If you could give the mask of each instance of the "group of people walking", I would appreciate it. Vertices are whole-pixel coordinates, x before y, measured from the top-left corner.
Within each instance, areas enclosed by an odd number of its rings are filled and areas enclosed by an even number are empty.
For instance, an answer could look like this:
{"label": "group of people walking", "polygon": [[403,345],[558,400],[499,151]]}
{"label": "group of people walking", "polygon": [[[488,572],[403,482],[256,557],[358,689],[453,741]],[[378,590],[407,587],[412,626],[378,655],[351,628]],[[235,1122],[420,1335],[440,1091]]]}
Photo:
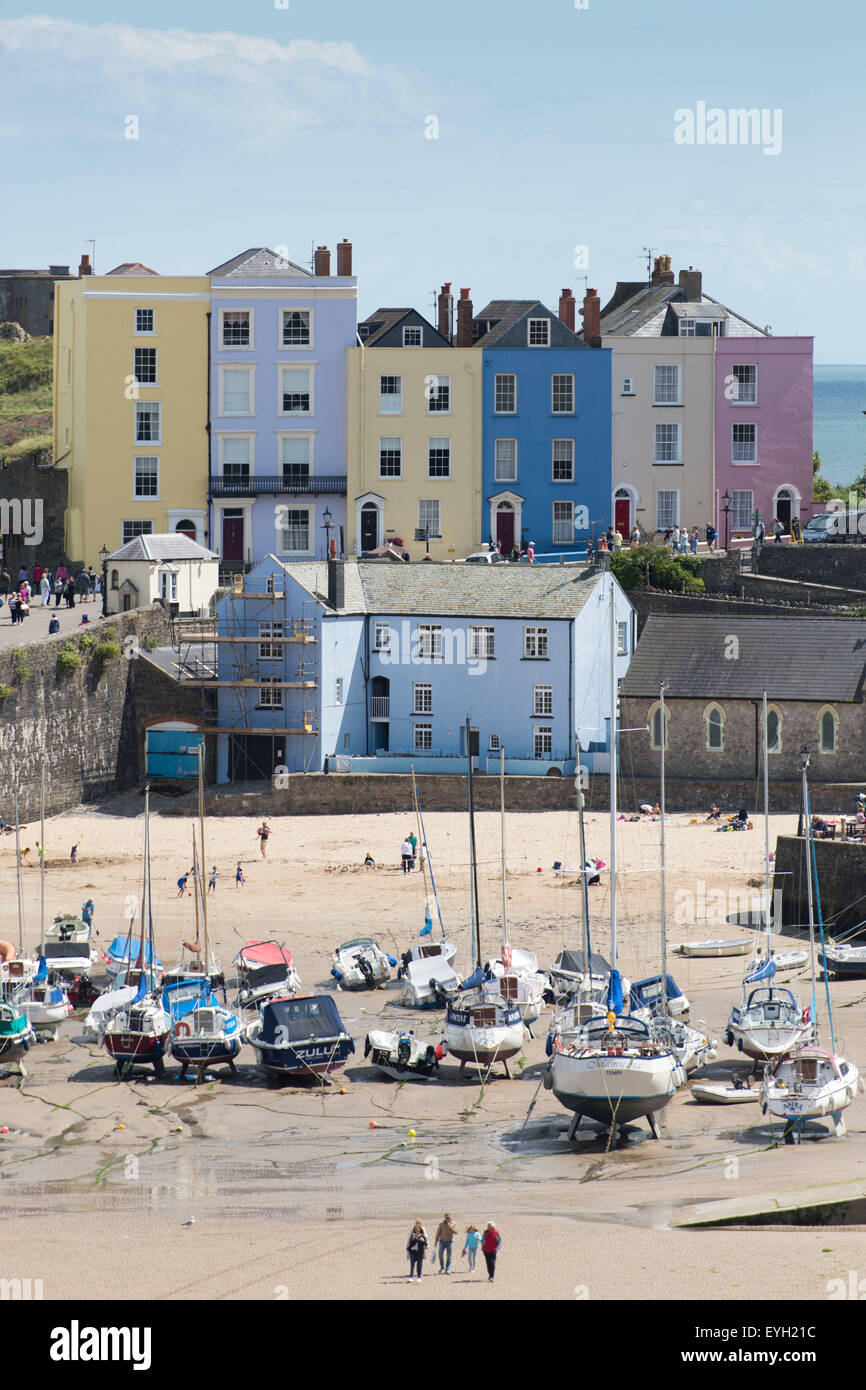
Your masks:
{"label": "group of people walking", "polygon": [[[461,1255],[467,1259],[467,1267],[470,1272],[475,1270],[479,1248],[484,1256],[489,1282],[494,1282],[497,1256],[502,1237],[493,1222],[488,1222],[483,1232],[471,1224],[467,1227]],[[458,1233],[457,1225],[449,1213],[445,1213],[436,1230],[433,1252],[434,1262],[438,1255],[438,1274],[450,1275],[452,1271],[452,1256],[454,1240]],[[420,1283],[423,1272],[424,1261],[429,1247],[429,1240],[423,1224],[419,1218],[414,1224],[406,1247],[411,1269],[408,1282]]]}
{"label": "group of people walking", "polygon": [[[401,869],[404,874],[416,868],[416,862],[419,853],[417,837],[411,830],[404,839],[401,845]],[[420,848],[420,858],[422,865],[426,860],[427,854],[426,845],[422,844]],[[369,855],[371,865],[372,861]]]}
{"label": "group of people walking", "polygon": [[31,604],[38,592],[43,608],[49,608],[53,597],[57,609],[64,603],[69,608],[74,608],[77,595],[80,603],[92,601],[101,590],[101,581],[91,565],[72,576],[62,563],[53,571],[38,565],[33,567],[32,574],[23,565],[19,570],[17,578],[14,582],[7,568],[0,570],[0,607],[8,604],[12,624],[21,623],[30,613]]}

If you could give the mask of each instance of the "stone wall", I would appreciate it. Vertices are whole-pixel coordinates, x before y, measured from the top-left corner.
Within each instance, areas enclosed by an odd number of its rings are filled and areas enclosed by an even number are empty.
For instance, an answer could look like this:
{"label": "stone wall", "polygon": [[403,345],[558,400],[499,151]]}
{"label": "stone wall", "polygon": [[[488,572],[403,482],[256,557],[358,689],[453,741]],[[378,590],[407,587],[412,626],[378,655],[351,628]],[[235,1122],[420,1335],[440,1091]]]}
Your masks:
{"label": "stone wall", "polygon": [[[65,550],[65,515],[68,498],[68,471],[50,465],[50,451],[39,451],[0,463],[0,500],[22,503],[24,520],[29,529],[38,517],[37,504],[41,504],[41,540],[36,544],[26,544],[23,534],[8,534],[3,537],[3,556],[6,567],[14,579],[23,564],[30,572],[36,564],[53,569],[62,562],[70,566]],[[94,555],[92,562],[96,569],[99,564],[98,557]]]}
{"label": "stone wall", "polygon": [[[709,596],[691,596],[650,589],[632,590],[628,596],[637,611],[639,637],[642,632],[648,617],[652,615],[695,615],[745,617],[791,616],[792,606],[800,617],[804,615],[794,595],[779,602],[777,592],[762,590],[759,586],[774,583],[743,574],[738,581],[740,597],[720,594]],[[804,598],[801,602],[808,607],[808,617],[840,616],[838,607],[809,602]],[[850,595],[844,591],[837,591],[840,603],[851,603]],[[818,590],[825,596],[827,591]]]}
{"label": "stone wall", "polygon": [[[0,813],[8,821],[12,821],[12,790],[18,787],[20,820],[27,822],[39,814],[40,768],[45,763],[46,813],[53,814],[136,783],[144,773],[144,722],[150,718],[200,718],[201,692],[182,690],[149,661],[131,658],[136,646],[124,640],[130,636],[141,642],[148,633],[162,645],[170,641],[168,620],[162,605],[156,605],[93,623],[73,639],[84,664],[68,676],[58,669],[58,656],[70,638],[62,633],[19,648],[0,651],[0,687],[12,691],[0,699],[0,765],[4,771]],[[100,673],[93,646],[77,647],[83,634],[100,641],[113,638],[121,648],[121,655],[108,662]]]}
{"label": "stone wall", "polygon": [[831,543],[792,545],[778,545],[764,543],[758,557],[758,573],[841,587],[849,587],[866,590],[866,545],[858,543]]}
{"label": "stone wall", "polygon": [[[850,842],[816,840],[814,846],[822,917],[825,924],[825,938],[866,921],[866,845]],[[801,838],[780,836],[777,840],[772,891],[782,890],[782,926],[798,927],[808,922],[807,874],[805,841]]]}

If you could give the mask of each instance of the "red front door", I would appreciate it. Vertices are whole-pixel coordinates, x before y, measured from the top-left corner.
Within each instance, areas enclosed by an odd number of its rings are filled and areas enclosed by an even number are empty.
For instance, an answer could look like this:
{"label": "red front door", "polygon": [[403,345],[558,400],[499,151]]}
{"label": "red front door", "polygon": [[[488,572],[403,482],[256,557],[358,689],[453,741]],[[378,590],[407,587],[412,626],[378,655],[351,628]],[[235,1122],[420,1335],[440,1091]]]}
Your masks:
{"label": "red front door", "polygon": [[630,502],[628,498],[619,498],[615,500],[615,528],[625,540],[630,532]]}
{"label": "red front door", "polygon": [[224,511],[222,522],[222,558],[225,564],[234,564],[243,563],[244,515],[233,516]]}
{"label": "red front door", "polygon": [[512,550],[514,543],[514,512],[509,510],[499,510],[496,515],[497,531],[496,538],[500,545],[501,552],[505,554]]}

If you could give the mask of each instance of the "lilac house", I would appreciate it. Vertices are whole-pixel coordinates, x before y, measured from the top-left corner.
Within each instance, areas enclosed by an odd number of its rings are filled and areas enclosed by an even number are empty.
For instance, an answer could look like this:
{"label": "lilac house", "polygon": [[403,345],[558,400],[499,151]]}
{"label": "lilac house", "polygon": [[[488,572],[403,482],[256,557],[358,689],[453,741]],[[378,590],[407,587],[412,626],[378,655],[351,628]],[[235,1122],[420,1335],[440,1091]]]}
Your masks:
{"label": "lilac house", "polygon": [[271,553],[286,561],[324,557],[330,540],[343,552],[346,482],[346,349],[357,342],[357,283],[352,274],[352,245],[345,240],[337,246],[337,276],[331,276],[329,248],[316,248],[313,273],[266,248],[252,248],[211,271],[209,532],[224,569],[244,569]]}

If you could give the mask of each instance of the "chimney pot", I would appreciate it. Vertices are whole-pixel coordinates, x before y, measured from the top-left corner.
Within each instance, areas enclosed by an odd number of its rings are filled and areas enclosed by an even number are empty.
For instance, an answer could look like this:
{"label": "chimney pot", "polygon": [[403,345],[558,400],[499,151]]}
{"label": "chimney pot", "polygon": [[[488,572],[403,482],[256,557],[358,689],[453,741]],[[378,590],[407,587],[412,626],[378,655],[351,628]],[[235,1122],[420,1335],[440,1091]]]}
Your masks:
{"label": "chimney pot", "polygon": [[337,275],[340,277],[351,277],[353,273],[352,265],[353,249],[352,244],[349,240],[344,238],[337,246]]}
{"label": "chimney pot", "polygon": [[335,611],[345,606],[345,576],[344,561],[334,558],[329,558],[327,562],[328,602],[329,607]]}
{"label": "chimney pot", "polygon": [[600,298],[596,288],[587,288],[583,303],[583,334],[585,342],[592,347],[601,346],[600,305]]}
{"label": "chimney pot", "polygon": [[451,342],[453,330],[453,299],[451,293],[451,282],[444,282],[438,297],[438,320],[437,325],[440,335]]}
{"label": "chimney pot", "polygon": [[327,246],[321,245],[316,247],[314,259],[314,272],[316,276],[326,277],[330,277],[330,251]]}
{"label": "chimney pot", "polygon": [[573,333],[575,330],[575,318],[576,302],[574,298],[573,290],[569,287],[562,288],[559,304],[559,318]]}
{"label": "chimney pot", "polygon": [[89,254],[82,254],[79,269],[79,277],[82,277],[92,275],[91,259]]}
{"label": "chimney pot", "polygon": [[467,348],[473,346],[473,307],[469,288],[461,288],[457,311],[457,326],[456,347]]}
{"label": "chimney pot", "polygon": [[680,270],[678,278],[679,287],[683,290],[686,300],[690,302],[697,302],[701,300],[702,294],[702,272],[689,266],[688,270]]}
{"label": "chimney pot", "polygon": [[651,281],[652,286],[658,286],[667,284],[674,285],[674,276],[671,267],[671,257],[666,255],[662,255],[655,258]]}

